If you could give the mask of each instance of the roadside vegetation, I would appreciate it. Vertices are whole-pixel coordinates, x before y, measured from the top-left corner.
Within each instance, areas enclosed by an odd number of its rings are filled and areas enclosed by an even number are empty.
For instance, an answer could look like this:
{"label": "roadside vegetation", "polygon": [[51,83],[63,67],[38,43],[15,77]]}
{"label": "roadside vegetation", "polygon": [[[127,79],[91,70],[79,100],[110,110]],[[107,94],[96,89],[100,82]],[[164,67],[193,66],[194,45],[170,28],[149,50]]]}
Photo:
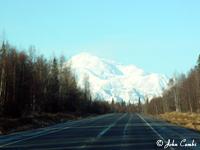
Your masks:
{"label": "roadside vegetation", "polygon": [[160,118],[172,123],[189,128],[197,130],[200,130],[200,55],[199,55],[196,66],[190,70],[188,74],[183,74],[177,75],[172,78],[169,80],[168,89],[166,89],[161,97],[157,97],[153,98],[150,102],[147,99],[145,103],[142,107],[144,113],[149,114],[160,117]]}
{"label": "roadside vegetation", "polygon": [[126,107],[124,103],[114,103],[114,100],[110,105],[107,101],[92,98],[90,90],[90,86],[87,75],[85,78],[84,89],[78,87],[76,79],[69,66],[68,67],[64,66],[65,59],[64,57],[47,59],[43,56],[38,56],[36,53],[34,48],[32,47],[27,51],[17,49],[6,42],[2,42],[0,49],[0,134],[4,134],[15,131],[45,126],[51,124],[68,120],[89,116],[113,112],[121,112],[126,110]]}
{"label": "roadside vegetation", "polygon": [[42,113],[38,114],[32,114],[27,116],[23,116],[18,118],[2,117],[0,117],[0,134],[8,134],[13,132],[26,130],[38,128],[47,126],[62,122],[69,120],[74,120],[79,118],[78,115],[72,114],[58,113],[54,114],[50,113]]}
{"label": "roadside vegetation", "polygon": [[168,112],[163,114],[158,115],[158,117],[171,123],[182,126],[188,128],[196,130],[199,130],[200,132],[200,114],[194,113],[188,113],[172,112]]}
{"label": "roadside vegetation", "polygon": [[177,75],[169,80],[168,87],[163,93],[162,97],[157,97],[153,98],[149,103],[148,99],[143,106],[143,111],[148,112],[146,113],[155,115],[162,114],[163,114],[167,112],[190,113],[200,113],[200,54],[196,66],[190,70],[188,74],[183,74]]}

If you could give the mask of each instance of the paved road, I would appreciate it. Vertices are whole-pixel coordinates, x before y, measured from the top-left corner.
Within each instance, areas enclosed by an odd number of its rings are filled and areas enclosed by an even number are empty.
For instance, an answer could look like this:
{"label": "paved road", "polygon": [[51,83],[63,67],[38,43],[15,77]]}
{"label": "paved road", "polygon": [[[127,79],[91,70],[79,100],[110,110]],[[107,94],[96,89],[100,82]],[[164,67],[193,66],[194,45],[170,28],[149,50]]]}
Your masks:
{"label": "paved road", "polygon": [[[50,127],[40,129],[21,132],[16,133],[9,135],[4,136],[0,136],[0,149],[13,150],[55,150],[76,149],[80,149],[87,150],[85,149],[104,150],[157,150],[164,149],[164,147],[168,142],[168,139],[175,141],[173,142],[178,146],[172,146],[165,149],[200,149],[200,133],[195,132],[191,130],[183,128],[173,125],[157,120],[151,118],[143,115],[137,114],[129,114],[127,113],[123,114],[118,113],[116,114],[109,114],[96,117],[73,121],[55,125]],[[179,146],[182,140],[182,145],[186,143],[193,143],[198,145],[191,147],[187,147]],[[161,140],[157,143],[164,146],[160,147],[156,145],[157,140]],[[186,142],[183,140],[186,139]]]}

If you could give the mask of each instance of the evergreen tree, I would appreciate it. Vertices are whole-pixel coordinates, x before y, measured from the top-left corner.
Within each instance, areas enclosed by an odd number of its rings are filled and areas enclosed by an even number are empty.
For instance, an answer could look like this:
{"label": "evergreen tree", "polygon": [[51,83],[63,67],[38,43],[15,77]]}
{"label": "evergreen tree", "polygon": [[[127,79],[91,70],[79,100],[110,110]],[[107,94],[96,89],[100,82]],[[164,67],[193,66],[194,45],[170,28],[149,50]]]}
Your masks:
{"label": "evergreen tree", "polygon": [[4,98],[5,84],[5,61],[6,47],[4,42],[3,41],[0,51],[0,114],[3,110],[3,106],[5,99],[4,100],[5,96]]}
{"label": "evergreen tree", "polygon": [[198,70],[200,70],[200,53],[197,61],[197,66]]}
{"label": "evergreen tree", "polygon": [[58,112],[59,107],[58,109],[59,93],[59,84],[58,75],[59,71],[58,70],[58,66],[57,59],[55,58],[53,58],[53,60],[49,76],[49,78],[47,90],[47,94],[48,96],[46,110],[48,112]]}
{"label": "evergreen tree", "polygon": [[142,111],[142,104],[139,96],[138,103],[138,112],[141,113]]}

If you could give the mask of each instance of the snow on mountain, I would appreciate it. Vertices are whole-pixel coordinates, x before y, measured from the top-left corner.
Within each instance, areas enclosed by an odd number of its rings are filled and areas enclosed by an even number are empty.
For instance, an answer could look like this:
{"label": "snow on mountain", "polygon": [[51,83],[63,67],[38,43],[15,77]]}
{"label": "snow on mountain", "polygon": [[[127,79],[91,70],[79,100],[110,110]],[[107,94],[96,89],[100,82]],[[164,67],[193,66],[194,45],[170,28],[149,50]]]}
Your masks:
{"label": "snow on mountain", "polygon": [[146,73],[141,69],[133,65],[125,65],[109,60],[97,57],[87,53],[81,53],[74,56],[65,64],[71,66],[72,70],[76,76],[78,81],[78,85],[82,88],[84,88],[84,80],[87,75],[89,78],[90,87],[92,94],[93,98],[102,99],[109,101],[113,99],[118,102],[123,100],[127,102],[132,101],[130,102],[137,103],[139,98],[143,100],[147,98],[151,99],[152,97],[161,95],[163,91],[167,86],[168,79],[163,75],[158,74],[154,73]]}

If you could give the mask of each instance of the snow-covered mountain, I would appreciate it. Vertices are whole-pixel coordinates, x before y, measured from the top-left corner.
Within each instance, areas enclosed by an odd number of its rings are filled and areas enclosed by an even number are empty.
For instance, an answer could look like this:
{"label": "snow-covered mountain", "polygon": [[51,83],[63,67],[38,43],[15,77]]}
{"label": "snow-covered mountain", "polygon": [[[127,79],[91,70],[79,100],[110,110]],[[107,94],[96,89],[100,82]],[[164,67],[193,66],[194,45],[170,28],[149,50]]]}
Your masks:
{"label": "snow-covered mountain", "polygon": [[81,53],[74,56],[65,64],[70,65],[72,70],[76,76],[78,81],[78,85],[82,88],[84,88],[84,80],[86,76],[88,76],[91,90],[93,98],[103,99],[109,101],[113,99],[119,102],[123,100],[127,102],[131,101],[132,102],[138,102],[138,99],[144,100],[148,97],[150,99],[155,96],[158,96],[162,94],[162,92],[167,86],[168,79],[163,75],[158,74],[154,73],[146,73],[141,69],[133,65],[125,65],[117,63],[113,61],[97,57],[87,53]]}

